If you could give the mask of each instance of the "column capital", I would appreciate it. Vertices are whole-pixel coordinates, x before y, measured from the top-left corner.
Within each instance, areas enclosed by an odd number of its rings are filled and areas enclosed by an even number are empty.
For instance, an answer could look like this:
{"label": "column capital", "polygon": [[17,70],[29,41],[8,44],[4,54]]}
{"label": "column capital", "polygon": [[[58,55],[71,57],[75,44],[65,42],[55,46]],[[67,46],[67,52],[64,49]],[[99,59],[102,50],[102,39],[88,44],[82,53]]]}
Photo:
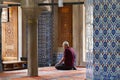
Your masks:
{"label": "column capital", "polygon": [[26,7],[22,8],[22,12],[25,16],[25,18],[30,19],[36,19],[37,21],[39,14],[40,16],[41,8],[24,8]]}
{"label": "column capital", "polygon": [[41,9],[38,5],[38,3],[44,1],[42,0],[21,0],[21,5],[23,12],[24,15],[25,13],[26,17],[30,17],[37,18],[41,11]]}
{"label": "column capital", "polygon": [[38,15],[39,15],[41,11],[50,11],[50,7],[46,6],[39,7],[38,4],[39,3],[49,3],[49,0],[21,0],[21,6],[27,16],[33,14],[34,16],[35,18],[35,16],[38,17]]}

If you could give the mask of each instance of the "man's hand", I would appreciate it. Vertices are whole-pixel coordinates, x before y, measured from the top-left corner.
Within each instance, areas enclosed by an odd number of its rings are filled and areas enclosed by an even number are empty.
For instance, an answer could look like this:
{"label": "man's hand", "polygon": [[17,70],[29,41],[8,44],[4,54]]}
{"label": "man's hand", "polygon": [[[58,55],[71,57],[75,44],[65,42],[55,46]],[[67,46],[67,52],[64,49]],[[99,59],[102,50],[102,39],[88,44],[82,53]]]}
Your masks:
{"label": "man's hand", "polygon": [[60,62],[56,63],[56,65],[54,66],[61,64],[59,63]]}
{"label": "man's hand", "polygon": [[64,62],[64,57],[62,57],[62,59],[57,63],[60,64]]}

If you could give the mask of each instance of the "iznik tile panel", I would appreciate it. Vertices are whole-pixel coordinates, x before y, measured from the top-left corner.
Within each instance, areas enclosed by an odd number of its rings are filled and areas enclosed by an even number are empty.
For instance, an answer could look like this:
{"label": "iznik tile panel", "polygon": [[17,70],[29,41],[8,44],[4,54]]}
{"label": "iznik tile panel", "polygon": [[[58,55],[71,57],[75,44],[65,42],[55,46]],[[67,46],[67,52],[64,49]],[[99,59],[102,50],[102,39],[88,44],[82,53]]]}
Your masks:
{"label": "iznik tile panel", "polygon": [[94,71],[89,73],[94,73],[93,74],[91,78],[90,75],[91,74],[87,74],[87,78],[91,80],[120,80],[120,0],[93,0],[93,7],[94,5],[93,12],[93,54],[92,52],[93,59],[93,63],[87,63],[87,66],[91,66],[92,65],[91,71]]}
{"label": "iznik tile panel", "polygon": [[39,18],[38,23],[39,21],[38,26],[38,65],[41,66],[47,66],[51,65],[51,56],[52,52],[51,54],[52,50],[52,19],[51,12],[45,11],[44,11],[40,14]]}

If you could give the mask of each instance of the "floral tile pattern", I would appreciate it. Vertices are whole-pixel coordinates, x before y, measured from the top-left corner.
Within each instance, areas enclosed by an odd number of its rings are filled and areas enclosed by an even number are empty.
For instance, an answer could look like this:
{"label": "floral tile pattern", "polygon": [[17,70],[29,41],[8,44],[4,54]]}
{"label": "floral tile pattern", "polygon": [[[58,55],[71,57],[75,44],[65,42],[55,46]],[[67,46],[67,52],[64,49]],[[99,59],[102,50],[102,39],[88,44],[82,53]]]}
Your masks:
{"label": "floral tile pattern", "polygon": [[[87,78],[93,80],[119,80],[120,78],[120,0],[93,0],[93,53],[91,53],[92,57],[91,59],[93,60],[90,64],[90,60],[87,65],[88,70],[90,69],[92,72],[87,73]],[[90,68],[89,66],[91,66],[91,70]],[[91,0],[87,0],[89,1]],[[92,78],[91,76],[92,74]]]}
{"label": "floral tile pattern", "polygon": [[52,27],[52,21],[51,12],[47,11],[43,11],[40,15],[38,21],[38,63],[39,67],[42,66],[49,66],[51,63],[50,59],[51,61],[50,57],[51,59],[51,53],[52,55],[51,51],[52,53],[51,49],[52,51],[52,29],[53,25]]}

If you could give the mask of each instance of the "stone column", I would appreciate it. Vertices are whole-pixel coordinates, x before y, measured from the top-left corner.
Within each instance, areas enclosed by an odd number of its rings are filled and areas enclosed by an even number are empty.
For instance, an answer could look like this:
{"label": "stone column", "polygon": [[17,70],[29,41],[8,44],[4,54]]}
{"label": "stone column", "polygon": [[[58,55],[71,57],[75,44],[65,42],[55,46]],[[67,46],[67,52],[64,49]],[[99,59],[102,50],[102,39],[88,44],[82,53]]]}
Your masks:
{"label": "stone column", "polygon": [[[2,35],[1,32],[2,34],[1,25],[1,18],[2,8],[0,8],[0,73],[2,70]],[[0,5],[2,2],[3,1],[0,1]]]}
{"label": "stone column", "polygon": [[[84,21],[84,17],[83,10],[84,5],[82,4],[78,5],[73,5],[73,48],[75,49],[76,55],[76,65],[78,66],[82,65],[80,66],[85,66],[85,62],[83,62],[83,36],[84,38],[83,33],[84,22],[83,24]],[[80,0],[75,0],[75,2],[78,2]]]}
{"label": "stone column", "polygon": [[86,53],[87,55],[86,60],[87,58],[86,63],[87,63],[86,66],[87,67],[86,70],[87,68],[86,73],[87,80],[94,80],[93,77],[94,77],[93,74],[93,0],[86,0],[85,4],[86,14]]}
{"label": "stone column", "polygon": [[25,18],[26,24],[25,24],[28,30],[28,40],[27,38],[28,41],[28,45],[27,43],[28,47],[28,54],[27,52],[28,60],[28,76],[38,76],[38,53],[37,50],[38,52],[38,48],[37,41],[38,43],[37,36],[38,38],[38,33],[37,28],[38,30],[37,19],[38,21],[37,16],[38,18],[37,14],[38,15],[40,10],[39,9],[37,6],[37,0],[28,0],[30,1],[26,0],[22,0],[21,4],[23,12],[23,15],[25,15]]}
{"label": "stone column", "polygon": [[26,19],[26,14],[24,14],[24,10],[22,10],[22,57],[27,57],[27,38],[26,34],[27,36],[26,31],[26,22],[27,24]]}
{"label": "stone column", "polygon": [[28,37],[27,41],[28,39],[28,45],[27,43],[28,47],[28,54],[27,52],[28,60],[28,75],[31,76],[37,76],[38,74],[38,58],[37,54],[38,56],[37,50],[38,46],[37,45],[37,20],[34,15],[35,15],[34,12],[34,10],[32,9],[23,9],[26,13],[25,12],[26,18],[26,27],[29,27],[27,28],[28,30],[28,34],[27,39]]}
{"label": "stone column", "polygon": [[[53,27],[52,31],[53,31],[52,35],[53,43],[52,42],[53,46],[53,51],[51,55],[52,55],[51,59],[52,57],[52,63],[50,64],[55,65],[57,61],[57,57],[58,47],[58,7],[54,6],[54,8],[53,12],[54,10],[52,18],[53,19],[52,23],[53,21]],[[56,0],[54,0],[54,2],[59,2]]]}
{"label": "stone column", "polygon": [[[80,14],[79,16],[80,12],[79,7],[78,5],[73,5],[73,48],[75,49],[76,55],[76,64],[77,66],[80,65],[80,45],[82,44],[79,42],[79,41],[80,37],[79,34],[80,36],[80,29],[82,28],[79,23],[80,23],[80,17],[79,19]],[[79,44],[77,43],[80,43],[80,44]],[[76,38],[76,36],[77,36],[77,37]]]}

